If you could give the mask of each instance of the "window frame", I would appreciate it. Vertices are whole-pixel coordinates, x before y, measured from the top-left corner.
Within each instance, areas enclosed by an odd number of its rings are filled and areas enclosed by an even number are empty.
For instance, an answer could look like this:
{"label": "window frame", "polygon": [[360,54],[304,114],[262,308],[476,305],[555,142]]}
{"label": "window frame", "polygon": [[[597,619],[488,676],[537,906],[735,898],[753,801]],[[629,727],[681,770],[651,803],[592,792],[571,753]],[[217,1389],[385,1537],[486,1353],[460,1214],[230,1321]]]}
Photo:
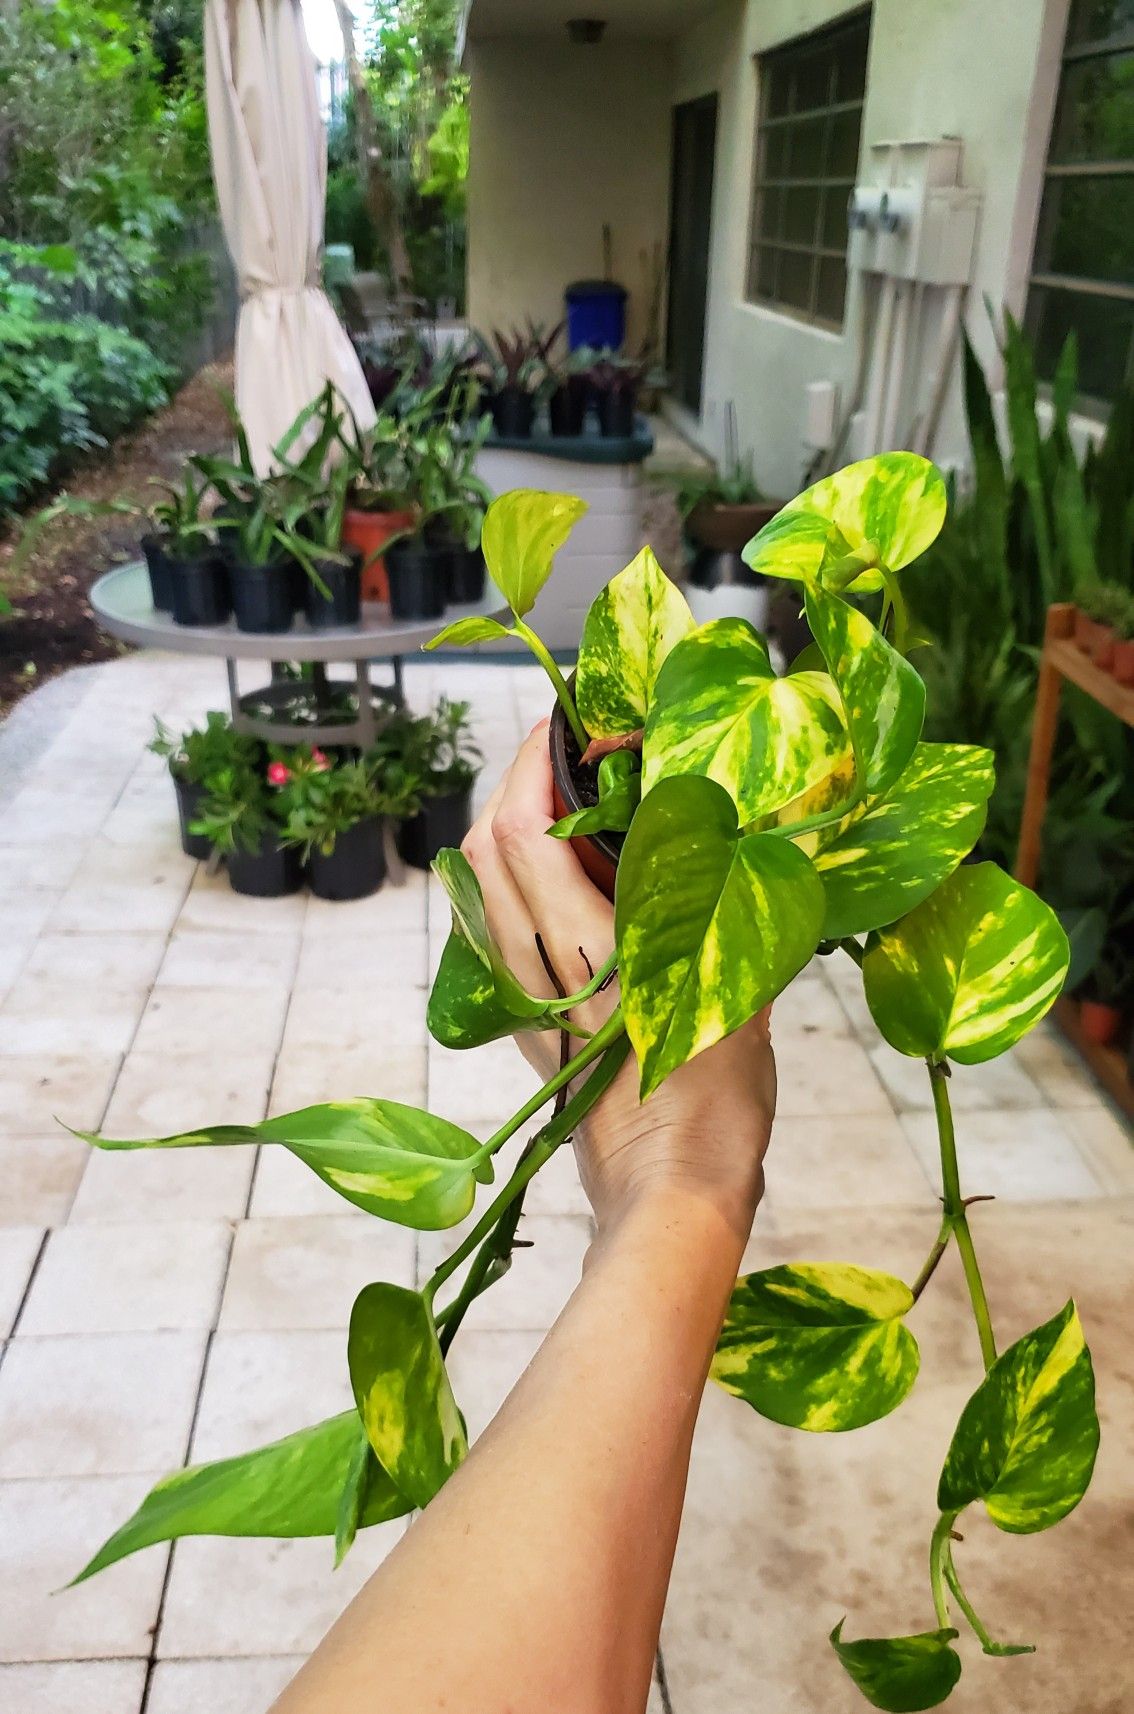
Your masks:
{"label": "window frame", "polygon": [[[760,52],[755,59],[758,91],[744,288],[745,303],[792,317],[806,326],[841,333],[845,323],[846,243],[836,247],[822,240],[826,196],[833,190],[845,189],[848,198],[856,180],[862,145],[862,121],[866,99],[866,75],[861,94],[849,99],[835,100],[839,61],[837,51],[832,59],[826,101],[822,105],[776,115],[769,112],[775,72],[786,65],[789,75],[826,44],[837,48],[840,37],[862,49],[868,62],[873,7],[865,4],[824,26]],[[821,118],[825,125],[819,174],[793,176],[788,170],[771,176],[765,171],[769,134],[790,133],[792,128]],[[769,194],[811,189],[817,193],[814,226],[810,241],[790,240],[762,224]],[[858,132],[855,176],[833,171],[831,121],[846,113],[858,113]],[[779,256],[785,253],[810,258],[810,275],[807,308],[779,295]],[[819,285],[823,262],[841,263],[843,275],[843,307],[838,318],[820,312]],[[771,292],[759,290],[760,255],[769,250],[776,253],[776,274]]]}

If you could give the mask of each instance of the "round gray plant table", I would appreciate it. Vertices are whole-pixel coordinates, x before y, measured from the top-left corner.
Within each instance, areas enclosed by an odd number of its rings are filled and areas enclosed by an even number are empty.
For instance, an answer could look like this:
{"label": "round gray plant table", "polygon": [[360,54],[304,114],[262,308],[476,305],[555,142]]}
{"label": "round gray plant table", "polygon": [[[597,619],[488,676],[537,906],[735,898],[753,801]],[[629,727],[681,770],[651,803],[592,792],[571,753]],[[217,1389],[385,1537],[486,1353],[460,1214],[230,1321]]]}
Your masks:
{"label": "round gray plant table", "polygon": [[[222,626],[184,627],[153,607],[146,566],[138,560],[101,576],[90,589],[90,603],[102,627],[126,641],[148,647],[223,659],[226,664],[233,726],[267,742],[295,743],[299,735],[315,743],[371,745],[379,729],[374,708],[374,696],[402,705],[402,658],[421,649],[444,625],[468,616],[503,617],[505,610],[494,590],[481,603],[448,607],[442,620],[395,620],[383,604],[364,604],[358,626],[315,630],[300,617],[287,633],[254,633],[239,630],[232,619]],[[353,663],[357,700],[357,719],[304,720],[301,726],[249,712],[242,704],[237,675],[237,661],[268,661],[273,667],[273,684],[242,699],[269,705],[296,699],[304,689],[303,682],[276,676],[284,663],[311,663],[315,668],[309,688],[323,700],[346,688],[326,678],[327,664]],[[388,660],[394,669],[392,690],[370,684],[369,664]]]}

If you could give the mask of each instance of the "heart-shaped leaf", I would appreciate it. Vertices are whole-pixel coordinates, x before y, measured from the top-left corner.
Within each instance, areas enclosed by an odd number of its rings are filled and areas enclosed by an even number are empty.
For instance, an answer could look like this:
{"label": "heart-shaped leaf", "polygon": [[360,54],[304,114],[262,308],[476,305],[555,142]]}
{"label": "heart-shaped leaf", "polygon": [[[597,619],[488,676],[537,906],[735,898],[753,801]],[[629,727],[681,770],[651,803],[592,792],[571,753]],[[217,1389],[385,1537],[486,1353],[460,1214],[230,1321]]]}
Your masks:
{"label": "heart-shaped leaf", "polygon": [[[192,1535],[263,1537],[335,1536],[342,1492],[351,1473],[360,1440],[359,1416],[353,1409],[249,1453],[180,1470],[156,1484],[130,1519],[109,1539],[74,1581],[78,1583],[143,1547]],[[368,1483],[358,1509],[356,1529],[401,1516],[411,1510],[413,1504],[381,1470]]]}
{"label": "heart-shaped leaf", "polygon": [[351,1312],[348,1340],[348,1365],[358,1410],[377,1459],[396,1485],[418,1507],[425,1507],[467,1454],[467,1438],[451,1389],[430,1310],[420,1293],[380,1281],[362,1289]]}
{"label": "heart-shaped leaf", "polygon": [[848,1643],[842,1642],[843,1619],[832,1631],[829,1638],[844,1668],[870,1704],[890,1714],[914,1714],[944,1702],[961,1677],[961,1659],[950,1645],[959,1633],[951,1627],[903,1637],[866,1639]]}
{"label": "heart-shaped leaf", "polygon": [[826,940],[856,935],[890,924],[929,895],[973,847],[984,826],[987,802],[996,781],[992,753],[976,746],[919,744],[905,769],[885,797],[871,799],[842,825],[813,834],[812,860],[823,881],[827,901],[823,935]]}
{"label": "heart-shaped leaf", "polygon": [[979,1063],[994,1057],[1018,1041],[1048,1010],[1061,990],[1070,957],[1066,936],[1049,907],[992,863],[961,866],[910,914],[881,931],[863,963],[865,995],[872,1014],[886,1040],[905,1055],[936,1058],[946,1054],[962,1063]]}
{"label": "heart-shaped leaf", "polygon": [[[941,475],[926,458],[907,452],[890,452],[854,463],[813,485],[782,508],[745,547],[743,559],[759,574],[810,583],[832,579],[832,585],[863,594],[883,588],[880,568],[896,572],[924,552],[940,532],[946,514],[946,489]],[[857,556],[864,569],[847,583],[848,561]]]}
{"label": "heart-shaped leaf", "polygon": [[578,659],[575,693],[579,715],[592,738],[612,736],[642,728],[661,666],[676,643],[695,628],[693,617],[682,593],[665,574],[651,549],[645,546],[632,563],[610,580],[594,601],[585,619]]}
{"label": "heart-shaped leaf", "polygon": [[773,1421],[812,1432],[837,1432],[861,1427],[895,1410],[912,1388],[919,1369],[918,1345],[902,1321],[915,1302],[907,1285],[889,1274],[845,1264],[801,1263],[771,1268],[737,1280],[710,1373],[721,1386]]}
{"label": "heart-shaped leaf", "polygon": [[865,615],[838,597],[809,586],[804,597],[807,620],[837,686],[856,761],[861,789],[871,795],[886,793],[909,763],[920,737],[925,711],[925,686],[915,669],[893,648]]}
{"label": "heart-shaped leaf", "polygon": [[514,634],[507,626],[490,617],[473,615],[453,622],[425,644],[425,649],[431,651],[444,647],[462,647],[481,641],[494,641],[511,638]]}
{"label": "heart-shaped leaf", "polygon": [[769,833],[739,835],[735,805],[723,788],[706,779],[690,776],[664,780],[645,798],[630,827],[617,872],[615,914],[623,1013],[639,1062],[643,1099],[675,1068],[742,1025],[786,986],[812,955],[818,942],[824,908],[822,886],[808,858],[785,838]]}
{"label": "heart-shaped leaf", "polygon": [[551,571],[556,554],[565,542],[575,524],[589,509],[587,502],[567,494],[518,488],[500,496],[487,508],[482,533],[482,546],[489,574],[518,618],[528,614]]}
{"label": "heart-shaped leaf", "polygon": [[625,750],[606,755],[599,764],[597,774],[599,804],[578,810],[560,819],[548,831],[551,836],[564,839],[604,832],[626,832],[641,799],[642,778],[638,758]]}
{"label": "heart-shaped leaf", "polygon": [[1099,1442],[1092,1362],[1073,1301],[1057,1315],[1003,1351],[964,1408],[947,1455],[938,1490],[938,1504],[943,1512],[956,1512],[979,1498],[997,1527],[1012,1533],[1034,1533],[1051,1527],[1076,1507],[1089,1486]]}
{"label": "heart-shaped leaf", "polygon": [[313,1170],[331,1189],[366,1212],[414,1229],[433,1230],[454,1226],[470,1212],[475,1198],[475,1181],[491,1163],[473,1161],[480,1145],[474,1136],[447,1121],[401,1103],[361,1097],[309,1107],[253,1125],[209,1127],[161,1138],[118,1140],[77,1132],[93,1145],[107,1151],[280,1143]]}
{"label": "heart-shaped leaf", "polygon": [[460,850],[446,847],[439,854],[431,866],[444,887],[451,904],[454,930],[461,935],[493,977],[496,994],[500,1004],[516,1018],[538,1019],[547,1016],[548,1002],[530,996],[510,971],[488,928],[482,891],[474,870]]}
{"label": "heart-shaped leaf", "polygon": [[660,671],[646,722],[643,749],[643,790],[648,795],[661,779],[702,774],[722,786],[734,800],[741,823],[747,824],[781,807],[833,772],[849,753],[849,743],[832,681],[825,673],[803,673],[777,678],[763,639],[746,621],[727,617],[703,625],[675,646]]}
{"label": "heart-shaped leaf", "polygon": [[510,1036],[523,1029],[550,1029],[558,1026],[550,1013],[533,1018],[529,1011],[515,1012],[500,999],[492,972],[461,934],[454,931],[450,934],[443,950],[427,1005],[427,1026],[434,1039],[444,1046],[455,1049],[471,1049]]}

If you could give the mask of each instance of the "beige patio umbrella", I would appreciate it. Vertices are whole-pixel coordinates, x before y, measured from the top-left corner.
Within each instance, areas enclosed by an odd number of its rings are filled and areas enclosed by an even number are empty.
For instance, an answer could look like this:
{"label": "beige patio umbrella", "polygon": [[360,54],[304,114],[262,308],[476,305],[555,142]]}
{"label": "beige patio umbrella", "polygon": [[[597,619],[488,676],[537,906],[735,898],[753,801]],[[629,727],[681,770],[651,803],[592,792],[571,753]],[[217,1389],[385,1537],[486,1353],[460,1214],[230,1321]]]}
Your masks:
{"label": "beige patio umbrella", "polygon": [[206,97],[213,173],[226,241],[236,268],[241,298],[236,336],[235,393],[258,471],[270,468],[271,449],[297,414],[331,379],[364,427],[375,415],[358,359],[319,280],[326,183],[326,137],[318,108],[314,61],[304,31],[300,0],[205,0]]}

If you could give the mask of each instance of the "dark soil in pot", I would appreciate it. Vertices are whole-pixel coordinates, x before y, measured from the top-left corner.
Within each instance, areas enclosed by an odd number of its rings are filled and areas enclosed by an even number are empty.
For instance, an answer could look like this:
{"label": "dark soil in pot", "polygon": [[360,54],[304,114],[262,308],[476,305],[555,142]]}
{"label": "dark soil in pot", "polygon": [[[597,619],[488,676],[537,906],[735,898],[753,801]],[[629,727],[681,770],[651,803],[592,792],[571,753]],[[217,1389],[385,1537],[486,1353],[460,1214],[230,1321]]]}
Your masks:
{"label": "dark soil in pot", "polygon": [[140,539],[147,567],[153,605],[156,611],[171,612],[173,603],[173,580],[170,559],[161,536],[147,534]]}
{"label": "dark soil in pot", "polygon": [[239,630],[252,633],[282,633],[290,630],[294,619],[296,587],[291,562],[283,558],[260,565],[251,565],[235,557],[229,564],[229,574],[236,625]]}
{"label": "dark soil in pot", "polygon": [[465,790],[425,799],[418,814],[398,824],[395,837],[398,852],[405,864],[418,869],[427,870],[441,849],[459,847],[471,824],[470,805],[471,791]]}
{"label": "dark soil in pot", "polygon": [[177,804],[181,848],[186,855],[197,860],[207,859],[211,855],[212,846],[207,836],[190,832],[190,824],[199,816],[202,804],[207,794],[203,785],[180,778],[171,768],[171,773]]}
{"label": "dark soil in pot", "polygon": [[211,549],[208,555],[196,560],[170,560],[172,579],[172,615],[175,623],[187,626],[214,626],[224,624],[232,614],[232,601],[228,572],[218,553]]}
{"label": "dark soil in pot", "polygon": [[388,549],[385,556],[390,592],[390,609],[392,618],[408,620],[441,618],[444,614],[447,598],[448,556],[445,550],[432,548],[421,538],[396,543]]}
{"label": "dark soil in pot", "polygon": [[548,401],[549,424],[551,435],[558,437],[577,437],[582,435],[585,427],[587,400],[587,387],[584,379],[580,377],[554,389]]}
{"label": "dark soil in pot", "polygon": [[[552,714],[549,732],[549,745],[553,779],[554,812],[557,818],[597,804],[599,800],[596,766],[582,764],[579,747],[561,706],[557,700]],[[609,899],[613,899],[617,866],[625,836],[611,832],[574,838],[570,843],[588,876]]]}
{"label": "dark soil in pot", "polygon": [[492,396],[490,407],[496,434],[500,437],[516,439],[530,438],[534,419],[534,397],[519,387],[509,386],[501,389]]}
{"label": "dark soil in pot", "polygon": [[605,438],[628,439],[635,433],[636,393],[630,390],[613,390],[599,395],[598,411],[601,434]]}
{"label": "dark soil in pot", "polygon": [[347,901],[371,895],[381,887],[386,875],[386,864],[381,817],[374,817],[357,823],[337,836],[331,854],[325,854],[316,847],[312,849],[309,864],[309,876],[312,893],[324,900]]}
{"label": "dark soil in pot", "polygon": [[304,574],[304,604],[308,622],[314,630],[358,625],[361,614],[361,555],[354,551],[346,565],[315,559],[315,566],[329,593],[329,599],[323,595],[309,577]]}
{"label": "dark soil in pot", "polygon": [[226,862],[231,888],[241,894],[259,897],[282,897],[299,891],[303,882],[302,864],[297,849],[280,846],[274,831],[268,831],[255,851],[237,849],[228,855]]}

